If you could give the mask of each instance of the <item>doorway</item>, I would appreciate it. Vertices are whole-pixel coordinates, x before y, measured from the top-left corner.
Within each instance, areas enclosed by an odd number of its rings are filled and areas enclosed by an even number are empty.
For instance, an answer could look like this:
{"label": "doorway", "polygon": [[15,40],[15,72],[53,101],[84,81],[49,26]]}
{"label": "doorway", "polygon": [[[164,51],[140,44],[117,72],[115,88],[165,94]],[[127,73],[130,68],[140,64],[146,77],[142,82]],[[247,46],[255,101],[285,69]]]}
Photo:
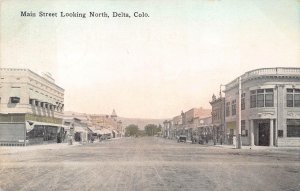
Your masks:
{"label": "doorway", "polygon": [[261,146],[269,146],[269,142],[270,130],[269,123],[259,123],[258,126],[258,131],[259,129],[258,136],[258,145]]}

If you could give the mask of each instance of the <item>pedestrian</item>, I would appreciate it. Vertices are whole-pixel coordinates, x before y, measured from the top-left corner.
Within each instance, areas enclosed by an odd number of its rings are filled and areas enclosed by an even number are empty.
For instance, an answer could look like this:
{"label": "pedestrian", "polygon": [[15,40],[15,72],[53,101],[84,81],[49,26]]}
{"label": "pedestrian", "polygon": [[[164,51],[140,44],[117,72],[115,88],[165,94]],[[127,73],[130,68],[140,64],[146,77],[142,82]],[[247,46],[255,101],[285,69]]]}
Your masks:
{"label": "pedestrian", "polygon": [[233,144],[235,148],[236,146],[236,137],[237,136],[233,135]]}
{"label": "pedestrian", "polygon": [[223,140],[223,136],[221,136],[220,139],[220,143],[222,146]]}

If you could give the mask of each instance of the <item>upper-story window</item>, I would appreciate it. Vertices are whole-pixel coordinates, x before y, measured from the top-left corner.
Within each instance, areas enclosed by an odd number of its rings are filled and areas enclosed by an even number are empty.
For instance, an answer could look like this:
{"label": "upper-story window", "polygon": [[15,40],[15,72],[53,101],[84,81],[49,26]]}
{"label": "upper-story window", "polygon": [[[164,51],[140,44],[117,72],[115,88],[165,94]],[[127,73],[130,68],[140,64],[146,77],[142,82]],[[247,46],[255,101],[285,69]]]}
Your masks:
{"label": "upper-story window", "polygon": [[273,107],[274,105],[274,94],[273,89],[257,89],[259,90],[254,90],[250,91],[250,108],[261,107]]}
{"label": "upper-story window", "polygon": [[236,115],[236,100],[233,100],[232,103],[232,115]]}
{"label": "upper-story window", "polygon": [[287,107],[300,107],[300,89],[287,89]]}
{"label": "upper-story window", "polygon": [[250,95],[251,93],[250,98],[250,108],[252,108],[256,107],[256,90],[252,90],[251,92],[250,90]]}
{"label": "upper-story window", "polygon": [[245,93],[242,93],[241,98],[241,110],[245,110]]}
{"label": "upper-story window", "polygon": [[214,121],[216,117],[215,116],[215,111],[213,111],[212,114],[212,118]]}
{"label": "upper-story window", "polygon": [[10,94],[11,94],[10,97],[10,103],[14,104],[19,103],[20,103],[21,88],[19,87],[11,87]]}
{"label": "upper-story window", "polygon": [[273,107],[274,105],[274,93],[273,89],[265,89],[265,107]]}
{"label": "upper-story window", "polygon": [[230,102],[227,102],[226,105],[226,116],[230,116]]}

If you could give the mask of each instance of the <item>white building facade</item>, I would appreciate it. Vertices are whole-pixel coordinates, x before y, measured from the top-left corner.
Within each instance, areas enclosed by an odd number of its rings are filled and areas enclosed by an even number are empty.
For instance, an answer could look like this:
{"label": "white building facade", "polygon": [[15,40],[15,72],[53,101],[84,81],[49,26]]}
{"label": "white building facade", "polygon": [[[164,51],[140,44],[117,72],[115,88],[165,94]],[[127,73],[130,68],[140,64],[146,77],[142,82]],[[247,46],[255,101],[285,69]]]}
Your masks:
{"label": "white building facade", "polygon": [[56,142],[58,138],[61,125],[62,125],[62,121],[64,106],[64,89],[55,84],[54,80],[49,73],[39,75],[28,69],[2,68],[0,70],[0,143],[3,145],[7,145],[11,144],[22,145],[40,143],[45,141],[50,142]]}
{"label": "white building facade", "polygon": [[[250,71],[237,78],[225,86],[225,109],[226,131],[227,138],[229,143],[232,143],[234,137],[238,135],[238,129],[241,125],[241,139],[243,145],[260,146],[300,146],[300,68],[263,68]],[[239,79],[241,79],[241,94],[239,94]],[[241,116],[239,116],[239,102],[240,104],[241,112]]]}

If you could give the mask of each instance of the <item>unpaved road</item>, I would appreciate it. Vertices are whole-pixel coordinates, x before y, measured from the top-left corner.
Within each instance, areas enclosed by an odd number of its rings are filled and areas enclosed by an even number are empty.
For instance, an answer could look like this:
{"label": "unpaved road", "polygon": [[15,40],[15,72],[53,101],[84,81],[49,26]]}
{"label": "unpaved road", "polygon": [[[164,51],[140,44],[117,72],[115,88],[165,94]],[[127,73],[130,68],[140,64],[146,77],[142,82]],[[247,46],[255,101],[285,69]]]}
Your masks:
{"label": "unpaved road", "polygon": [[185,143],[177,143],[173,140],[168,140],[155,137],[148,137],[144,138],[128,138],[79,146],[66,146],[58,149],[54,147],[47,147],[47,149],[18,149],[14,152],[0,148],[0,190],[71,190],[104,190],[115,191],[168,190],[172,191],[179,190],[260,190],[264,191],[273,190],[300,190],[300,149],[288,150],[273,149],[269,150],[251,150],[247,149],[240,150]]}

